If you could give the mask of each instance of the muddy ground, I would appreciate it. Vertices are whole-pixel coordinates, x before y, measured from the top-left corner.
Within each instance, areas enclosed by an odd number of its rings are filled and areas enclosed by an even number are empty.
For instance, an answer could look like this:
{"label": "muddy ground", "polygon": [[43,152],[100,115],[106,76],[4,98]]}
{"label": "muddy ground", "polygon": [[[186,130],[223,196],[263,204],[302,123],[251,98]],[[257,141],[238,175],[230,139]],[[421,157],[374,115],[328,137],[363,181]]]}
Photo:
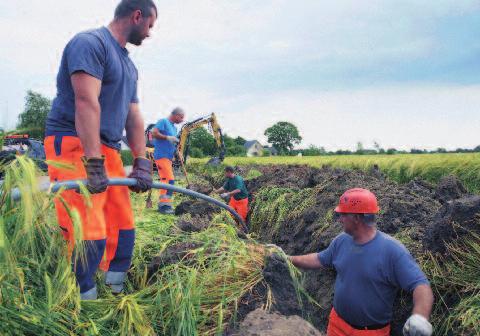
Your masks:
{"label": "muddy ground", "polygon": [[[335,222],[331,215],[340,195],[347,189],[358,187],[367,188],[376,194],[381,208],[377,221],[378,229],[400,239],[417,259],[427,252],[446,254],[445,244],[471,232],[480,232],[480,196],[469,195],[459,181],[453,176],[448,176],[435,186],[422,180],[415,180],[407,184],[401,185],[388,180],[376,169],[366,173],[361,171],[337,169],[326,167],[318,169],[305,166],[257,166],[252,168],[262,171],[262,176],[247,181],[247,188],[252,193],[252,211],[262,211],[262,199],[257,199],[259,192],[267,187],[289,188],[287,192],[294,194],[310,188],[314,203],[293,215],[288,214],[275,225],[268,221],[259,221],[260,216],[248,216],[253,220],[250,224],[261,242],[274,243],[282,247],[287,254],[301,254],[315,252],[325,249],[334,237],[342,231],[341,225]],[[304,286],[309,294],[320,306],[313,305],[299,306],[291,286],[292,282],[280,261],[274,258],[268,262],[264,274],[277,302],[272,310],[286,316],[297,315],[307,317],[320,331],[325,331],[328,316],[333,299],[333,287],[335,276],[334,271],[305,271]],[[401,335],[401,328],[410,314],[412,306],[410,295],[400,292],[395,307],[392,335]],[[203,218],[210,218],[215,210],[202,207],[200,213],[195,203],[180,206],[186,212],[194,212]],[[243,308],[245,314],[259,307],[257,302]],[[243,176],[250,168],[240,167]],[[218,187],[211,178],[212,187]]]}

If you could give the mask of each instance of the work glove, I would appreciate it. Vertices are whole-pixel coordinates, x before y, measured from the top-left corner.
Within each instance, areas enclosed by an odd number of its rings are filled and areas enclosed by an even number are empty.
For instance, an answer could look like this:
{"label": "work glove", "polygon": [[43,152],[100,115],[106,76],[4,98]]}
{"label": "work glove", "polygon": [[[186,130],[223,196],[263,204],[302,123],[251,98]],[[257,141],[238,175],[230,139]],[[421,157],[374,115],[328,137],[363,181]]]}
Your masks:
{"label": "work glove", "polygon": [[426,318],[418,314],[413,314],[406,322],[403,329],[403,336],[428,336],[432,335],[433,330],[432,326]]}
{"label": "work glove", "polygon": [[166,136],[166,140],[170,142],[170,143],[174,145],[179,142],[179,139],[177,137],[173,136]]}
{"label": "work glove", "polygon": [[128,187],[133,191],[138,193],[141,192],[145,192],[151,189],[153,181],[152,178],[152,165],[151,161],[145,158],[138,157],[134,160],[132,172],[128,176],[129,178],[133,178],[137,180],[137,185]]}
{"label": "work glove", "polygon": [[102,156],[101,158],[93,157],[90,158],[84,157],[81,159],[84,165],[87,175],[87,182],[86,187],[90,194],[95,194],[104,192],[107,188],[108,184],[108,177],[107,179],[104,163],[104,157]]}
{"label": "work glove", "polygon": [[220,193],[220,197],[225,200],[226,200],[230,197],[229,193],[222,193],[221,195]]}

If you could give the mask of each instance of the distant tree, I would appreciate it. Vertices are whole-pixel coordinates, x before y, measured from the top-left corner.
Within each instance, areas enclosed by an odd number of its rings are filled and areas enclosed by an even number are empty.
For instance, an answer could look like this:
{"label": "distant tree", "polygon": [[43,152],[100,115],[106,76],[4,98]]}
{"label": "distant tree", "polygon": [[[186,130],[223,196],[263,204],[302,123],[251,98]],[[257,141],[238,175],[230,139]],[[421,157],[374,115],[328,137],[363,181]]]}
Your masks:
{"label": "distant tree", "polygon": [[437,148],[436,152],[439,153],[447,153],[447,150],[444,148]]}
{"label": "distant tree", "polygon": [[412,148],[410,151],[411,154],[422,154],[426,152],[424,150]]}
{"label": "distant tree", "polygon": [[374,148],[379,154],[380,152],[381,148],[382,149],[380,145],[377,141],[374,141]]}
{"label": "distant tree", "polygon": [[237,136],[234,140],[237,145],[244,146],[244,145],[246,142],[247,141],[243,138],[239,136]]}
{"label": "distant tree", "polygon": [[19,120],[17,124],[17,128],[24,132],[29,134],[33,138],[43,139],[45,135],[45,123],[47,115],[51,108],[51,101],[39,93],[29,90],[25,98],[25,107],[23,112],[19,116]]}
{"label": "distant tree", "polygon": [[[246,150],[244,146],[244,141],[242,144],[243,139],[239,137],[235,138],[230,137],[226,134],[224,134],[223,139],[224,137],[224,142],[226,150],[226,155],[229,156],[246,156]],[[241,139],[240,141],[237,139]]]}
{"label": "distant tree", "polygon": [[350,155],[353,153],[349,150],[338,150],[334,153],[337,155]]}
{"label": "distant tree", "polygon": [[[212,156],[216,154],[217,148],[214,137],[203,127],[195,129],[190,135],[189,142],[189,150],[191,156],[195,148],[199,149],[204,156]],[[201,153],[197,151],[196,154]]]}
{"label": "distant tree", "polygon": [[398,151],[394,148],[390,148],[386,150],[386,154],[391,155],[398,153]]}
{"label": "distant tree", "polygon": [[300,143],[302,139],[297,128],[294,124],[288,122],[282,121],[284,122],[279,122],[270,127],[265,130],[264,135],[267,136],[267,141],[281,153],[286,154],[291,151],[295,145]]}
{"label": "distant tree", "polygon": [[234,146],[230,146],[226,147],[226,156],[235,156],[237,157],[246,156],[246,150],[244,146],[238,145],[232,145]]}
{"label": "distant tree", "polygon": [[194,158],[203,158],[205,156],[200,148],[194,147],[193,149],[192,147],[190,151],[189,149],[189,155]]}
{"label": "distant tree", "polygon": [[480,152],[480,145],[478,146],[476,146],[473,150],[473,152]]}
{"label": "distant tree", "polygon": [[314,145],[310,145],[308,148],[301,151],[304,156],[314,156],[325,155],[326,153],[326,151],[324,147],[318,147]]}
{"label": "distant tree", "polygon": [[365,154],[364,146],[363,146],[362,142],[357,142],[357,148],[355,153],[359,155],[361,155]]}

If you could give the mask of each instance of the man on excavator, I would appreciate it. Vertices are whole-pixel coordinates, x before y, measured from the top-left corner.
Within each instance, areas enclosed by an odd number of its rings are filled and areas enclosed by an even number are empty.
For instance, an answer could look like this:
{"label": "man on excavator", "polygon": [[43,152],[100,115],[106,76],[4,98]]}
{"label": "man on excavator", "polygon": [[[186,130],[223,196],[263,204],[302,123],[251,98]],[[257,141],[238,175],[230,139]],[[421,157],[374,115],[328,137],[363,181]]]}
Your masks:
{"label": "man on excavator", "polygon": [[345,230],[330,243],[329,247],[321,252],[287,257],[295,266],[305,269],[333,268],[337,271],[333,307],[330,314],[327,336],[389,336],[393,305],[398,289],[401,288],[412,293],[414,306],[412,314],[404,326],[403,333],[407,336],[431,336],[432,327],[428,320],[433,302],[433,294],[427,279],[409,252],[400,242],[377,229],[375,223],[375,215],[380,211],[374,194],[365,189],[356,188],[346,191],[341,197],[335,211]]}
{"label": "man on excavator", "polygon": [[[106,27],[82,32],[71,39],[64,49],[57,79],[57,93],[47,118],[45,143],[46,159],[59,164],[48,165],[50,181],[87,179],[86,188],[91,194],[90,198],[74,191],[66,191],[55,202],[59,224],[65,237],[70,243],[70,252],[81,250],[83,253],[73,253],[73,267],[82,300],[97,299],[95,273],[99,267],[106,272],[105,281],[115,294],[121,292],[132,257],[135,237],[134,220],[127,187],[108,187],[108,177],[126,177],[119,153],[122,135],[124,128],[134,157],[133,169],[129,177],[137,179],[137,185],[130,188],[136,192],[144,192],[152,187],[152,164],[145,156],[144,122],[138,105],[137,88],[138,73],[125,48],[128,42],[139,47],[149,33],[157,18],[157,8],[152,0],[122,0],[116,8],[113,21]],[[82,231],[75,231],[71,214],[75,212],[79,215]],[[83,249],[74,248],[75,237],[82,237]]]}
{"label": "man on excavator", "polygon": [[[175,125],[183,122],[186,113],[180,108],[177,107],[173,110],[168,118],[160,119],[152,130],[152,136],[154,139],[154,154],[153,154],[155,162],[161,182],[173,185],[175,181],[172,164],[176,149],[176,144],[179,142],[177,129]],[[161,189],[160,192],[158,207],[158,212],[165,214],[173,214],[174,212],[172,205],[173,199],[173,192]]]}
{"label": "man on excavator", "polygon": [[223,186],[215,191],[217,193],[221,193],[221,197],[224,199],[229,200],[229,206],[233,208],[242,218],[246,223],[246,219],[248,212],[248,192],[245,185],[243,178],[240,176],[235,174],[234,168],[228,165],[225,169],[225,173],[226,181]]}

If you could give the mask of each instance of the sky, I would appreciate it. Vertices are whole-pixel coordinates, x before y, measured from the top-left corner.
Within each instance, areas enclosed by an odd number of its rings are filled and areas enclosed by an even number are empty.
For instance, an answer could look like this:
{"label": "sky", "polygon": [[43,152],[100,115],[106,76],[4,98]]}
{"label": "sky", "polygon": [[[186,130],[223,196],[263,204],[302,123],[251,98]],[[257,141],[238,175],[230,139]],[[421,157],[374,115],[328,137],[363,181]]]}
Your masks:
{"label": "sky", "polygon": [[[368,149],[376,141],[384,148],[472,148],[480,144],[480,2],[467,0],[343,0],[331,1],[309,0],[164,0],[156,0],[159,16],[150,38],[139,47],[127,46],[139,72],[139,95],[141,107],[147,124],[167,115],[176,105],[184,108],[189,120],[215,112],[226,134],[266,142],[264,130],[278,121],[289,121],[297,126],[303,139],[299,147],[323,146],[330,150],[355,148],[359,141]],[[78,32],[108,24],[118,0],[18,0],[0,2],[0,38],[3,42],[0,48],[0,127],[13,128],[23,108],[26,91],[32,89],[52,99],[56,94],[55,79],[64,45]]]}

